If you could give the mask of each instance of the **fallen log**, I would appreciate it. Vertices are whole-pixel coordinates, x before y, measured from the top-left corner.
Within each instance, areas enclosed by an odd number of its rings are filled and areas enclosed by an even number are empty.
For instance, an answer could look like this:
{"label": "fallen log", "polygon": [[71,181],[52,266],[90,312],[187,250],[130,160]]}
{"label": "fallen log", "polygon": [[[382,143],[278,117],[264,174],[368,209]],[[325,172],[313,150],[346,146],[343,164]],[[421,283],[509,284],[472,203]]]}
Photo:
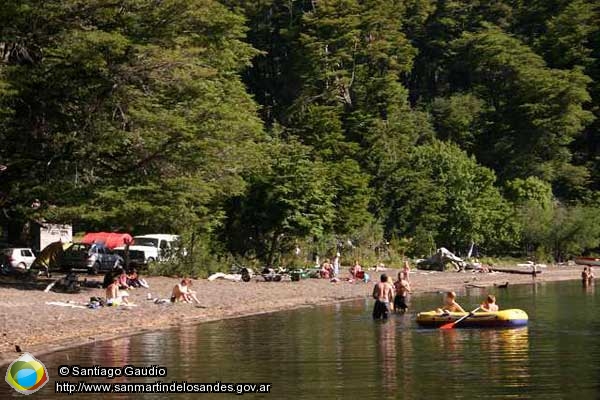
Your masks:
{"label": "fallen log", "polygon": [[513,274],[532,275],[534,276],[542,273],[542,271],[540,270],[533,270],[525,271],[527,270],[509,269],[492,268],[494,267],[490,268],[489,268],[491,272],[497,272]]}

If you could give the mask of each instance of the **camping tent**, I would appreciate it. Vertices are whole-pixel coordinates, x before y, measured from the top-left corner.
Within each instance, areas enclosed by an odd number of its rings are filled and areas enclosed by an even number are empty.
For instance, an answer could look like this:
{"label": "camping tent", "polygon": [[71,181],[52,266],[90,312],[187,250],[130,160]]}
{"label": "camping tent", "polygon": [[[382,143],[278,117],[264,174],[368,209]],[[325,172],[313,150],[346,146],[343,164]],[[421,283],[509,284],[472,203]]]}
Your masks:
{"label": "camping tent", "polygon": [[82,242],[87,244],[100,243],[104,244],[107,248],[112,249],[132,242],[132,235],[125,233],[96,232],[94,233],[88,233],[83,237]]}
{"label": "camping tent", "polygon": [[34,265],[45,268],[47,272],[51,268],[57,267],[59,263],[61,257],[64,251],[71,247],[73,243],[57,241],[50,244],[44,248],[36,258]]}

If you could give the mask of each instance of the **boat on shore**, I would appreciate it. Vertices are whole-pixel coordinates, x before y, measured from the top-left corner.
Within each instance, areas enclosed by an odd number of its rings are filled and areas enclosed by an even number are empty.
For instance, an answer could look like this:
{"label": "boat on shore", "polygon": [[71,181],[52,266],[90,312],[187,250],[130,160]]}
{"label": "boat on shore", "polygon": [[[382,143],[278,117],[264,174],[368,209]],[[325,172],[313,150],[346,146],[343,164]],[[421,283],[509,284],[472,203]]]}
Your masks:
{"label": "boat on shore", "polygon": [[575,258],[575,263],[579,265],[583,265],[600,266],[600,258],[588,257],[579,257]]}
{"label": "boat on shore", "polygon": [[[471,316],[463,320],[456,325],[457,328],[512,328],[526,326],[528,322],[528,316],[525,311],[518,309],[508,309],[495,312],[476,312]],[[438,328],[442,325],[455,322],[469,313],[454,312],[442,314],[436,311],[430,311],[418,313],[416,321],[418,325],[425,328]]]}

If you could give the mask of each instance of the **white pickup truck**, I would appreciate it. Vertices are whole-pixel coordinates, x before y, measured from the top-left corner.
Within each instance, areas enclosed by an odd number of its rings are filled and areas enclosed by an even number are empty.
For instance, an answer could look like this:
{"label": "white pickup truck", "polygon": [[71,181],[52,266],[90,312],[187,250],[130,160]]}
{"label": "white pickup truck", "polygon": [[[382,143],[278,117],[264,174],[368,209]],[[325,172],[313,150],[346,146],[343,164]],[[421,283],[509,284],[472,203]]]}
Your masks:
{"label": "white pickup truck", "polygon": [[[135,236],[129,248],[130,251],[144,252],[144,263],[149,264],[153,262],[157,262],[166,260],[173,256],[179,251],[180,245],[180,236],[169,234],[149,234],[147,235]],[[125,246],[120,246],[115,250],[124,250]]]}

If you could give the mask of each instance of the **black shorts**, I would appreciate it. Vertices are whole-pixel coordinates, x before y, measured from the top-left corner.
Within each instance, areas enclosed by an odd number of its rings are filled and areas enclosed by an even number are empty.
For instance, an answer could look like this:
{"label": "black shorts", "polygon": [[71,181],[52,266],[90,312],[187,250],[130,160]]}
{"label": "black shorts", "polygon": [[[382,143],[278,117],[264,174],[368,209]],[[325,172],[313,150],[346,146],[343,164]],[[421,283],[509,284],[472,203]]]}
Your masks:
{"label": "black shorts", "polygon": [[397,310],[401,310],[405,311],[408,307],[406,301],[406,296],[396,295],[394,299],[394,308]]}
{"label": "black shorts", "polygon": [[388,303],[386,302],[382,302],[376,299],[373,311],[373,318],[376,319],[387,319],[389,315],[389,310]]}

